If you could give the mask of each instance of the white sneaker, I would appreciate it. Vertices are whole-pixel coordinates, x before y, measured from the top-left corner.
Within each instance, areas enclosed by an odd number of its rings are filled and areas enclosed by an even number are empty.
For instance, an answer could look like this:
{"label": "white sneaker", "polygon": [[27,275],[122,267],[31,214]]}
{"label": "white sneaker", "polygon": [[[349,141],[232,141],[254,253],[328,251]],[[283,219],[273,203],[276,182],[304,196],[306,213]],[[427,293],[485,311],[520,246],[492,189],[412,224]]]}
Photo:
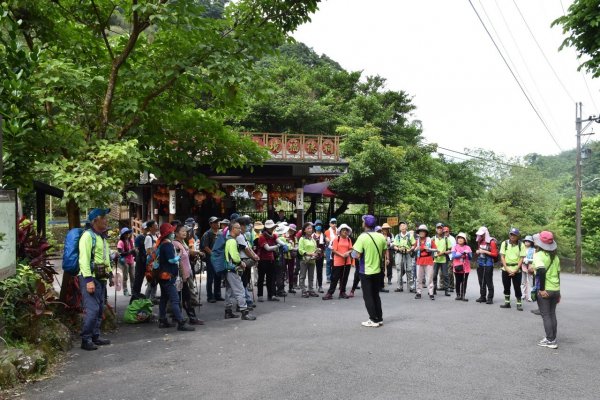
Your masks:
{"label": "white sneaker", "polygon": [[548,339],[544,337],[544,338],[537,343],[538,346],[543,347],[548,347],[548,344],[551,342],[547,340]]}
{"label": "white sneaker", "polygon": [[380,326],[380,324],[369,319],[369,320],[366,321],[361,323],[361,325],[367,327],[371,327],[376,328]]}
{"label": "white sneaker", "polygon": [[558,347],[557,339],[553,341],[548,341],[545,347],[547,347],[551,349],[557,349]]}

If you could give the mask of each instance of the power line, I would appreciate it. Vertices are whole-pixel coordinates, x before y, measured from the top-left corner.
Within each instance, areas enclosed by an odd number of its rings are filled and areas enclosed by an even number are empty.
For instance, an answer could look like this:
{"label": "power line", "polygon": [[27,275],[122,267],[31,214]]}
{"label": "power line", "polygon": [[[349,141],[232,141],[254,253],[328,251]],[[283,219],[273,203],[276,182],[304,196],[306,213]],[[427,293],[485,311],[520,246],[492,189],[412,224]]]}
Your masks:
{"label": "power line", "polygon": [[[502,162],[502,161],[491,160],[491,159],[479,156],[466,153],[451,149],[446,148],[441,146],[437,146],[438,149],[441,149],[450,152],[463,155],[466,156],[477,159],[496,164],[498,164],[510,167],[523,168],[528,168],[521,165]],[[468,161],[470,160],[466,160],[464,161]]]}
{"label": "power line", "polygon": [[472,8],[486,32],[492,41],[496,49],[512,75],[521,90],[526,98],[529,104],[534,111],[537,116],[552,139],[561,152],[562,151],[561,147],[554,136],[551,132],[546,123],[538,111],[535,107],[521,84],[499,48],[490,32],[487,28],[479,13],[472,2],[472,0],[468,0]]}
{"label": "power line", "polygon": [[515,0],[512,1],[531,36],[546,62],[552,71],[554,75],[562,87],[565,92],[574,104],[576,101],[570,93],[552,65],[549,60],[544,51],[537,40],[534,34],[524,16],[520,9]]}

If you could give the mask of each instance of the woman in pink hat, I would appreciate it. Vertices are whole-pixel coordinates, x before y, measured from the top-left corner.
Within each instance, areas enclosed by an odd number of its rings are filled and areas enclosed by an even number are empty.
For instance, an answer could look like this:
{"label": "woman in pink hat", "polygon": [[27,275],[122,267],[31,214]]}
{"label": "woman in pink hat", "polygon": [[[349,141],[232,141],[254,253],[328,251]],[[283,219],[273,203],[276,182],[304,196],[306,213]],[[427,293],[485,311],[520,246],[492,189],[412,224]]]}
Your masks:
{"label": "woman in pink hat", "polygon": [[456,237],[457,242],[452,248],[452,267],[456,281],[456,296],[455,300],[469,301],[465,296],[466,292],[468,277],[471,270],[470,264],[473,254],[471,248],[467,244],[467,239],[466,234],[461,232]]}

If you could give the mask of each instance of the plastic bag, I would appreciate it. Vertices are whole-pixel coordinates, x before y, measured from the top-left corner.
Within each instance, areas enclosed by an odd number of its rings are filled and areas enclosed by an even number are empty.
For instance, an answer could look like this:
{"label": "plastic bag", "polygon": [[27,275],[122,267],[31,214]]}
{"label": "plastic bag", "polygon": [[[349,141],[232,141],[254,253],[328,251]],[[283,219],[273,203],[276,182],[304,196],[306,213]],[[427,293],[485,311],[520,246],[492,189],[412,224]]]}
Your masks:
{"label": "plastic bag", "polygon": [[134,324],[148,321],[152,316],[152,301],[148,299],[138,299],[131,302],[126,309],[123,316],[123,321],[126,323]]}

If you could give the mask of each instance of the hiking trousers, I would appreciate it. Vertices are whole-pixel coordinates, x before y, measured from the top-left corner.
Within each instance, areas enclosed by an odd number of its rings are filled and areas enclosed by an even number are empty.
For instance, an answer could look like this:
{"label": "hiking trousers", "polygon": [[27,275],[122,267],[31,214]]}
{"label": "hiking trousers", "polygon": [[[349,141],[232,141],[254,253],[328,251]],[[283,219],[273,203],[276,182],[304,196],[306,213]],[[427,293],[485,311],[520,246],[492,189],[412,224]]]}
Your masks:
{"label": "hiking trousers", "polygon": [[[434,274],[433,278],[434,286],[437,290],[446,290],[448,287],[448,265],[447,261],[442,263],[434,263]],[[441,288],[438,284],[438,274],[443,280],[441,283]],[[441,271],[441,276],[440,274]]]}
{"label": "hiking trousers", "polygon": [[339,282],[340,293],[345,293],[351,266],[349,264],[344,266],[334,266],[332,269],[331,282],[328,291],[329,295],[333,295]]}
{"label": "hiking trousers", "polygon": [[80,289],[82,297],[82,302],[84,313],[82,327],[80,335],[83,341],[89,341],[100,336],[100,328],[102,320],[105,300],[106,283],[94,278],[95,290],[93,294],[88,293],[85,280],[82,275],[78,276]]}
{"label": "hiking trousers", "polygon": [[302,260],[300,264],[300,286],[302,293],[306,293],[306,278],[308,272],[308,291],[310,292],[314,291],[313,287],[313,283],[315,268],[315,260]]}
{"label": "hiking trousers", "polygon": [[258,263],[258,275],[257,288],[259,298],[263,296],[263,287],[266,283],[267,294],[268,298],[275,296],[275,260],[260,260]]}
{"label": "hiking trousers", "polygon": [[522,297],[521,285],[522,275],[521,270],[511,276],[506,271],[502,270],[502,279],[504,290],[505,299],[510,297],[511,289],[511,283],[512,283],[517,301],[517,303],[521,303]]}
{"label": "hiking trousers", "polygon": [[234,271],[227,271],[225,278],[226,287],[225,298],[225,310],[231,310],[233,306],[234,302],[239,306],[240,310],[244,310],[247,308],[246,295],[246,291],[243,284],[242,279],[240,275]]}
{"label": "hiking trousers", "polygon": [[477,272],[480,289],[480,298],[486,298],[487,293],[487,300],[492,300],[494,296],[493,270],[493,266],[477,266]]}
{"label": "hiking trousers", "polygon": [[360,277],[364,302],[371,321],[376,322],[383,322],[382,313],[382,306],[379,292],[380,290],[380,274],[368,275],[364,274],[360,274]]}
{"label": "hiking trousers", "polygon": [[455,273],[456,283],[456,296],[458,297],[462,297],[464,298],[466,294],[468,278],[469,277],[469,273]]}
{"label": "hiking trousers", "polygon": [[557,334],[557,329],[556,308],[561,296],[559,291],[547,291],[549,298],[544,298],[538,294],[537,299],[538,304],[539,308],[543,321],[544,328],[546,335],[546,339],[550,341],[556,340]]}
{"label": "hiking trousers", "polygon": [[222,276],[216,272],[210,260],[210,256],[208,256],[206,262],[207,277],[206,284],[207,300],[216,299],[222,298],[221,289]]}
{"label": "hiking trousers", "polygon": [[406,275],[407,281],[407,289],[413,287],[414,287],[414,280],[412,266],[412,258],[409,253],[405,253],[397,252],[395,255],[395,262],[397,273],[397,278],[398,288],[403,288],[403,276]]}
{"label": "hiking trousers", "polygon": [[146,260],[142,260],[141,257],[137,257],[136,259],[134,276],[133,280],[132,289],[132,296],[139,297],[141,294],[141,289],[142,287],[146,269]]}
{"label": "hiking trousers", "polygon": [[434,293],[433,275],[434,265],[417,265],[417,283],[416,290],[417,294],[421,294],[423,287],[423,278],[425,277],[429,295],[433,295]]}

